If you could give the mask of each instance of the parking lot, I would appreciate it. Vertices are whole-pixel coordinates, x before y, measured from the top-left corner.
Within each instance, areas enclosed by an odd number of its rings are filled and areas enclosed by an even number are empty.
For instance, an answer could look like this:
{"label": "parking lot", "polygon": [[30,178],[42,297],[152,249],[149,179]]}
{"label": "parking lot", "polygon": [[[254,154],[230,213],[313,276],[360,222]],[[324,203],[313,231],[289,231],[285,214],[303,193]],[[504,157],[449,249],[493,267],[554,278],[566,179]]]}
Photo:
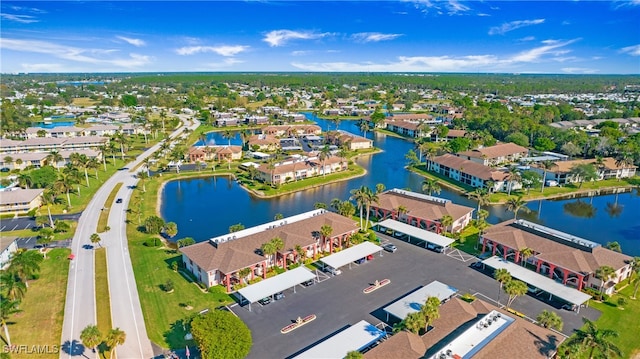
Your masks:
{"label": "parking lot", "polygon": [[[285,298],[263,306],[257,303],[252,305],[252,312],[245,306],[234,305],[231,309],[250,327],[253,337],[253,346],[249,358],[279,357],[284,358],[303,351],[336,332],[363,319],[375,325],[387,318],[382,308],[410,292],[435,280],[441,281],[458,289],[460,295],[469,292],[484,300],[491,301],[497,300],[499,285],[489,274],[469,267],[473,260],[456,255],[450,256],[445,253],[437,253],[381,234],[384,243],[390,242],[398,246],[395,254],[383,251],[381,256],[375,255],[373,260],[360,265],[342,266],[342,275],[329,276],[325,273],[321,273],[319,282],[309,287],[297,286],[295,294],[291,289],[284,292]],[[534,318],[544,309],[557,311],[564,319],[564,332],[568,334],[582,325],[581,316],[596,319],[600,313],[590,308],[582,308],[579,313],[556,309],[543,301],[549,296],[544,294],[539,296],[529,295],[517,298],[512,308]],[[318,319],[285,335],[280,333],[280,329],[293,322],[298,317],[302,317],[314,313]],[[378,280],[391,279],[390,284],[370,294],[364,294],[363,289]],[[501,299],[503,304],[506,300],[506,295],[502,292]]]}

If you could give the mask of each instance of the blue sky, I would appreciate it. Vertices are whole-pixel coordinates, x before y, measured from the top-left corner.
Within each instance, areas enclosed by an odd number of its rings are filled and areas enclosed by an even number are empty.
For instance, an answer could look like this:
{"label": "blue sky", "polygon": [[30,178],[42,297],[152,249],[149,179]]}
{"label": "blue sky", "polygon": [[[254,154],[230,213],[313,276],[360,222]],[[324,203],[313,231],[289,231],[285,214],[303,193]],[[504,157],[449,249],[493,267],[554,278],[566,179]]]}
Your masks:
{"label": "blue sky", "polygon": [[445,72],[551,73],[568,74],[640,74],[640,0],[610,1],[437,1],[433,0],[337,2],[303,1],[207,1],[185,2],[155,1],[129,2],[119,1],[49,2],[1,1],[0,72],[163,72],[188,71]]}

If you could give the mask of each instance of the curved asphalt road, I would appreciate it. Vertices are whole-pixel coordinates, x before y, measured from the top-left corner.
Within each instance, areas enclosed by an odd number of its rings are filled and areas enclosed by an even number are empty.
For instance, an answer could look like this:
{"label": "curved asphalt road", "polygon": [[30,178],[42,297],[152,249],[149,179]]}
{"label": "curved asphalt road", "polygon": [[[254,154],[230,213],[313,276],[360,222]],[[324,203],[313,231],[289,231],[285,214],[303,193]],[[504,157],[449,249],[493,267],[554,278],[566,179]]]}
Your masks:
{"label": "curved asphalt road", "polygon": [[[152,347],[147,335],[128,249],[125,220],[127,207],[133,187],[137,181],[129,171],[118,171],[102,185],[78,220],[78,228],[74,236],[71,248],[75,256],[71,263],[68,280],[62,336],[62,347],[60,358],[70,358],[74,357],[97,358],[98,354],[81,344],[80,333],[87,325],[96,324],[95,277],[94,255],[89,237],[96,231],[99,215],[109,195],[118,182],[124,183],[117,195],[123,199],[123,204],[112,203],[108,223],[112,230],[102,234],[102,245],[107,248],[107,259],[112,321],[113,327],[118,327],[127,334],[125,344],[117,348],[119,359],[143,359],[153,357]],[[157,143],[126,166],[133,169],[144,159],[160,148]],[[188,124],[188,117],[179,115],[184,125],[170,135],[171,139],[178,136]],[[193,130],[201,124],[193,119],[188,127]]]}

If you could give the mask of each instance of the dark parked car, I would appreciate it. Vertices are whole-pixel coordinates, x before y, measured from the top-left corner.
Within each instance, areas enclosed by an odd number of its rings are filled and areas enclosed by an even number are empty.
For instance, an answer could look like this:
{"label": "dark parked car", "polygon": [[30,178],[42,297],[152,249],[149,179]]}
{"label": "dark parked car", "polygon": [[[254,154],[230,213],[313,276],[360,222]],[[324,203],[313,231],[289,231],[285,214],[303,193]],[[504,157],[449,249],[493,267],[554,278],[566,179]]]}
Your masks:
{"label": "dark parked car", "polygon": [[475,262],[470,265],[472,268],[481,269],[482,269],[482,265],[483,265],[481,261],[477,261]]}
{"label": "dark parked car", "polygon": [[270,297],[266,297],[264,298],[259,300],[258,302],[263,305],[267,305],[267,304],[271,303],[271,299]]}
{"label": "dark parked car", "polygon": [[357,260],[354,262],[357,264],[363,264],[365,262],[365,258],[361,258]]}
{"label": "dark parked car", "polygon": [[393,253],[394,252],[398,249],[397,248],[394,244],[389,243],[382,246],[385,251]]}
{"label": "dark parked car", "polygon": [[1,169],[0,168],[0,172],[6,172],[4,173],[9,172],[10,172],[10,169],[6,167]]}
{"label": "dark parked car", "polygon": [[117,204],[119,204],[123,202],[123,199],[122,198],[118,198],[116,201]]}
{"label": "dark parked car", "polygon": [[283,292],[279,292],[274,295],[274,299],[276,300],[280,300],[285,298],[285,294],[284,296]]}
{"label": "dark parked car", "polygon": [[307,287],[312,285],[315,284],[315,281],[312,279],[309,280],[304,282],[303,281],[302,285]]}

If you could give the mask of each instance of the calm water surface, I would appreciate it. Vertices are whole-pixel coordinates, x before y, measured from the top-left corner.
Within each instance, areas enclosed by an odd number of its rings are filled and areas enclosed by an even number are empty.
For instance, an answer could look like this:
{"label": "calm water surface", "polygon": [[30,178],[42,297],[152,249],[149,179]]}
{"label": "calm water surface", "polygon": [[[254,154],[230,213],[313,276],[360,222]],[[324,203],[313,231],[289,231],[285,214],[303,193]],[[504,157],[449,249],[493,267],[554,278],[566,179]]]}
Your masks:
{"label": "calm water surface", "polygon": [[[161,214],[165,220],[177,223],[179,232],[177,238],[192,237],[198,242],[227,233],[230,225],[240,223],[248,227],[271,221],[278,212],[287,216],[311,210],[316,202],[329,203],[333,198],[348,199],[351,190],[364,185],[373,188],[378,183],[382,183],[388,188],[408,188],[414,191],[420,191],[423,178],[404,169],[406,162],[403,155],[414,146],[409,141],[377,133],[368,133],[367,137],[374,139],[375,146],[385,150],[381,153],[359,157],[356,162],[367,170],[367,175],[351,180],[319,187],[272,199],[256,199],[229,178],[221,176],[198,179],[186,179],[167,183],[162,193],[163,203]],[[600,243],[619,241],[625,253],[640,256],[640,196],[635,192],[567,200],[549,200],[530,202],[527,206],[528,210],[521,210],[518,217],[526,219]],[[507,212],[505,206],[490,206],[488,221],[494,224],[513,217],[513,213]],[[461,195],[443,188],[439,196],[467,206],[476,207],[476,203]],[[340,129],[361,134],[355,121],[341,121]],[[208,143],[225,144],[229,142],[218,133],[210,133],[207,139]],[[314,119],[324,130],[336,128],[333,123],[320,119]],[[238,136],[230,142],[239,145],[241,141]]]}

